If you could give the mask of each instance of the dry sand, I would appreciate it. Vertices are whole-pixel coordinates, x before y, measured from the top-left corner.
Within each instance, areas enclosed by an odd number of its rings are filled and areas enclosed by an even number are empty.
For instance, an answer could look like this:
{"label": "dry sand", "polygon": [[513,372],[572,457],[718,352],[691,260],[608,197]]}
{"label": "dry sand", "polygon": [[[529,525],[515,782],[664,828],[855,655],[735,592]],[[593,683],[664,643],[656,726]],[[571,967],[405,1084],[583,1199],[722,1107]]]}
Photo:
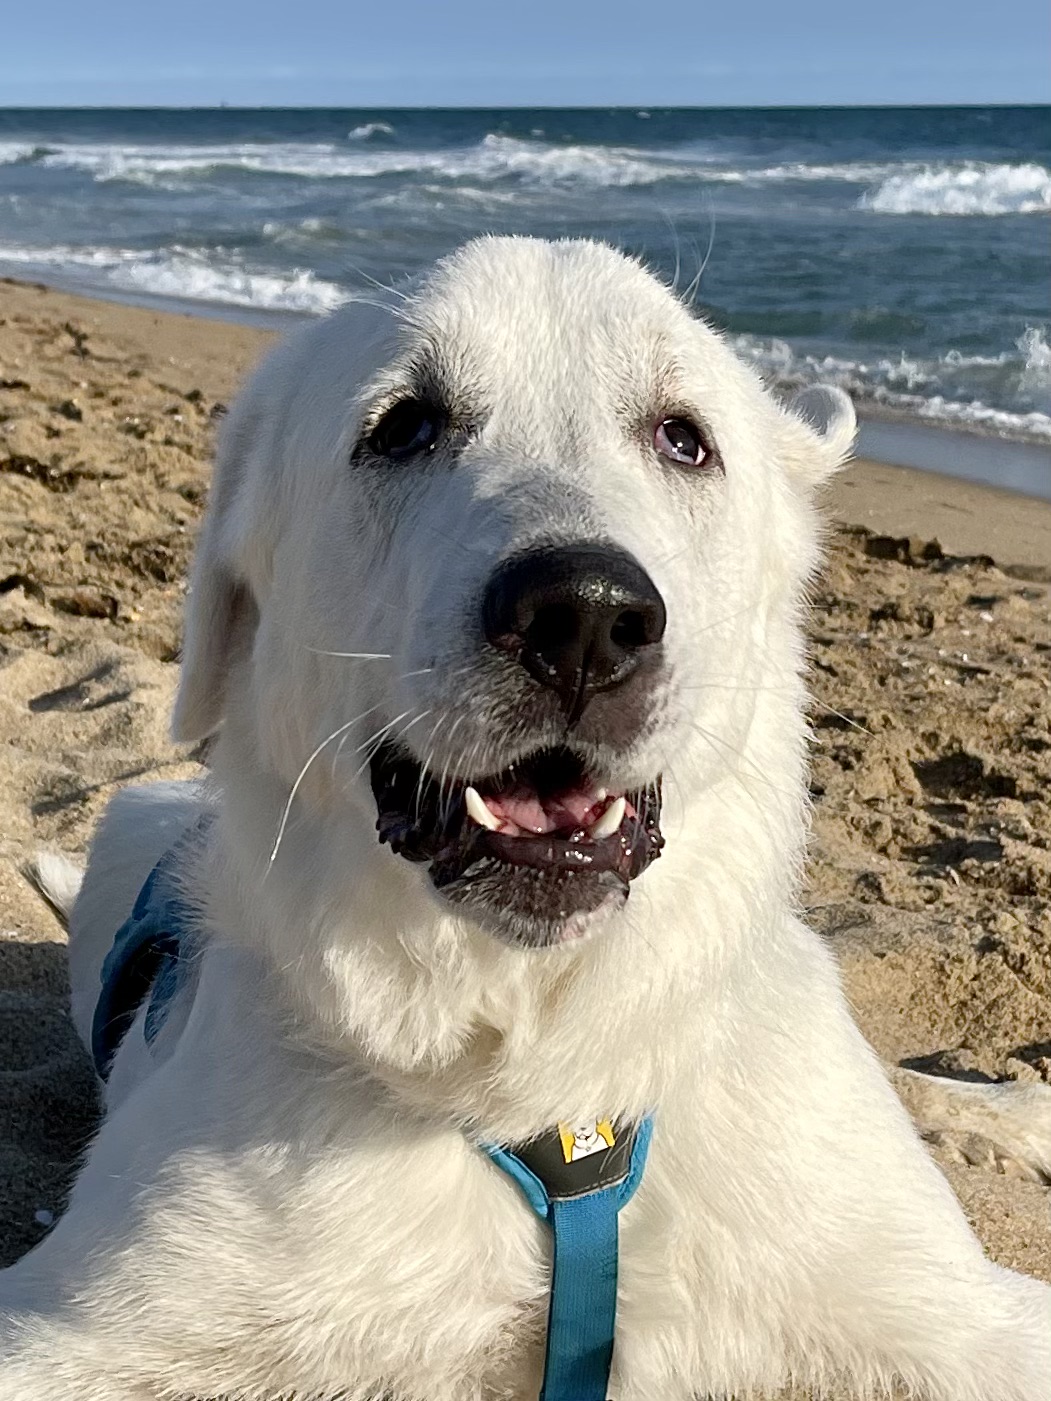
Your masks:
{"label": "dry sand", "polygon": [[[812,623],[815,831],[807,897],[814,922],[836,946],[860,1025],[879,1051],[891,1060],[959,1075],[1051,1081],[1051,507],[951,479],[871,464],[857,464],[832,489],[830,512],[844,522],[832,533],[829,565],[815,592]],[[66,1017],[66,971],[61,929],[18,872],[41,846],[80,854],[105,801],[124,781],[194,773],[195,763],[167,740],[186,566],[202,507],[215,420],[270,335],[231,324],[86,301],[31,286],[0,283],[0,975],[0,1265],[34,1244],[63,1205],[76,1155],[94,1121],[92,1078]],[[961,1163],[934,1149],[992,1256],[1051,1280],[1049,1189]]]}

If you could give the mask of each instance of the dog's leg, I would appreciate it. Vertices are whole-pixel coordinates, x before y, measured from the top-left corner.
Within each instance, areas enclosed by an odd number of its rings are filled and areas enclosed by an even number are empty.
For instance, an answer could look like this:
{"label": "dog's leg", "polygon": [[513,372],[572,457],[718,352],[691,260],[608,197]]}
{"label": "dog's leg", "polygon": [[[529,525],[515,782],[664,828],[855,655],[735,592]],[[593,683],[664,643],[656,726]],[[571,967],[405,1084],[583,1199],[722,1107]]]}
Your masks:
{"label": "dog's leg", "polygon": [[[931,1401],[1044,1401],[1051,1399],[1051,1288],[984,1260],[954,1198],[920,1142],[878,1107],[879,1088],[874,1082],[858,1096],[881,1140],[869,1139],[870,1156],[862,1173],[841,1161],[841,1186],[853,1175],[857,1197],[837,1213],[841,1230],[852,1215],[872,1212],[870,1227],[853,1238],[845,1273],[825,1302],[829,1314],[837,1313],[844,1335],[830,1350],[833,1360],[856,1349],[866,1364],[852,1364],[873,1390],[901,1377],[914,1396]],[[841,1311],[847,1297],[857,1312],[845,1317]]]}
{"label": "dog's leg", "polygon": [[[792,1086],[795,1131],[808,1146],[802,1176],[790,1186],[785,1180],[787,1217],[766,1227],[769,1239],[798,1237],[800,1252],[819,1244],[826,1258],[803,1275],[780,1324],[803,1373],[824,1380],[847,1373],[860,1395],[873,1395],[897,1382],[923,1401],[1051,1401],[1051,1288],[993,1264],[985,1256],[947,1182],[916,1133],[902,1103],[853,1022],[832,973],[813,959],[818,951],[799,942],[795,991],[786,970],[776,983],[784,1010],[795,1011],[789,999],[805,987],[805,1004],[822,1007],[822,1017],[794,1021],[796,1039],[777,1066],[778,1084]],[[753,1126],[761,1121],[753,1103],[747,1116]],[[792,1170],[792,1158],[786,1155],[781,1171]],[[810,961],[809,982],[800,976]]]}
{"label": "dog's leg", "polygon": [[897,1067],[890,1067],[891,1080],[924,1137],[954,1152],[961,1161],[1041,1183],[1051,1183],[1051,1085],[1010,1083],[994,1084],[970,1082],[928,1075]]}
{"label": "dog's leg", "polygon": [[[165,1287],[162,1248],[152,1250],[140,1230],[130,1225],[137,1210],[131,1194],[118,1189],[111,1200],[78,1196],[48,1238],[14,1266],[0,1272],[0,1401],[168,1401],[171,1397],[220,1395],[208,1389],[199,1393],[184,1384],[196,1352],[201,1356],[201,1379],[210,1373],[205,1357],[214,1352],[225,1323],[214,1308],[194,1339],[187,1331],[187,1321]],[[85,1257],[89,1249],[96,1256],[93,1265]]]}

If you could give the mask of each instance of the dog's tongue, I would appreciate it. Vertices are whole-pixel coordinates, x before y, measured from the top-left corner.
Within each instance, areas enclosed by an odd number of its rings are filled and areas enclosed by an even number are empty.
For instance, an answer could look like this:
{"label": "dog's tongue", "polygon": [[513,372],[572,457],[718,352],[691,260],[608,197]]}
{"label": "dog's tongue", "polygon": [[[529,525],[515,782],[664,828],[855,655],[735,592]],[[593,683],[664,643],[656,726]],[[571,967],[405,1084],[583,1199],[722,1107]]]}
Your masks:
{"label": "dog's tongue", "polygon": [[527,785],[519,784],[497,794],[485,797],[486,807],[502,822],[510,824],[526,832],[542,834],[563,830],[588,827],[599,815],[607,799],[604,790],[589,786],[569,789],[555,795],[543,796]]}

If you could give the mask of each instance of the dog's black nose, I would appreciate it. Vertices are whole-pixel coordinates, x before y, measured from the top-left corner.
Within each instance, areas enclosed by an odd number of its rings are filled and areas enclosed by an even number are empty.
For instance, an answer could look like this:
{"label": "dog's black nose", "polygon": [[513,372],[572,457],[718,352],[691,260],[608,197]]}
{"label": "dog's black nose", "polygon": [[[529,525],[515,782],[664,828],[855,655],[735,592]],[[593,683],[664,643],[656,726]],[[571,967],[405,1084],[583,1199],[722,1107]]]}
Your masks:
{"label": "dog's black nose", "polygon": [[557,692],[570,724],[577,722],[593,695],[625,683],[662,639],[667,621],[663,599],[644,569],[627,552],[601,543],[542,548],[510,560],[498,568],[488,584],[483,605],[484,632],[490,644],[518,660],[534,678]]}

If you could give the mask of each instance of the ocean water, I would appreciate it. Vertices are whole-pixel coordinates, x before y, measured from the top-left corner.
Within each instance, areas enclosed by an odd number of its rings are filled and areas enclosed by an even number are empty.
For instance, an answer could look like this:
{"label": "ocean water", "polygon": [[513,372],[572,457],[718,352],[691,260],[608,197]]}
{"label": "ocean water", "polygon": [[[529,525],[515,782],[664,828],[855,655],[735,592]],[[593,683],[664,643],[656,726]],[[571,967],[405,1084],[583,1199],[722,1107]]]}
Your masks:
{"label": "ocean water", "polygon": [[842,383],[864,411],[1051,445],[1051,278],[1051,108],[881,109],[835,110],[152,110],[0,111],[0,271],[102,295],[278,319],[327,311],[370,286],[412,273],[472,235],[485,231],[599,237],[639,254],[727,332],[738,349],[782,387],[818,380]]}

